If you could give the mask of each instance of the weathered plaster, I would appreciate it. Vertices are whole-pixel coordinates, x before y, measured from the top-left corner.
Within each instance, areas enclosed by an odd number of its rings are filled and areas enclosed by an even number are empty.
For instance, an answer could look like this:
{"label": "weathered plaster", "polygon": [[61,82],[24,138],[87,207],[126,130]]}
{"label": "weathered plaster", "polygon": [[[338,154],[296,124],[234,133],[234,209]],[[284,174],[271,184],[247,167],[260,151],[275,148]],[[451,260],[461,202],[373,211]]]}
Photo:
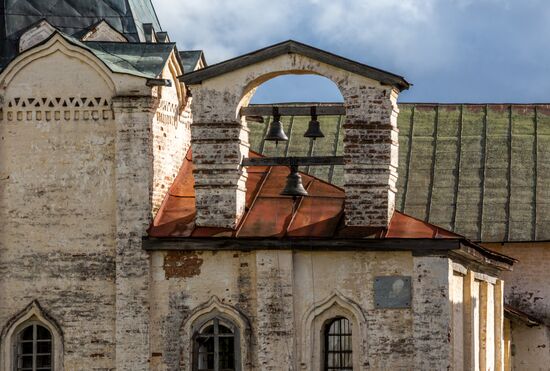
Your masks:
{"label": "weathered plaster", "polygon": [[142,250],[142,240],[153,214],[153,199],[160,203],[179,168],[189,145],[189,111],[182,97],[183,89],[177,81],[173,55],[163,74],[174,82],[171,88],[149,88],[143,78],[113,74],[92,54],[69,43],[59,35],[54,35],[46,43],[23,52],[0,75],[0,245],[0,325],[4,323],[37,299],[63,332],[63,346],[55,347],[56,358],[64,360],[55,367],[70,370],[149,370],[149,255]]}
{"label": "weathered plaster", "polygon": [[111,104],[115,84],[98,62],[84,53],[75,53],[60,42],[47,53],[29,51],[36,59],[29,58],[25,53],[0,76],[0,85],[3,91],[0,112],[0,275],[0,321],[2,325],[36,299],[64,333],[64,346],[55,348],[62,353],[65,370],[110,369],[115,367],[114,327],[115,321],[115,141],[116,131]]}
{"label": "weathered plaster", "polygon": [[397,90],[372,80],[298,54],[286,54],[209,79],[190,87],[194,98],[192,109],[194,120],[192,132],[194,160],[196,179],[197,225],[219,227],[234,227],[244,212],[244,186],[247,176],[246,169],[239,166],[243,157],[248,157],[249,145],[246,121],[240,119],[238,115],[240,107],[248,105],[254,90],[265,81],[284,74],[315,74],[327,77],[338,86],[343,96],[346,109],[346,120],[344,127],[345,188],[346,192],[345,213],[347,225],[387,226],[395,208],[398,152],[397,148]]}
{"label": "weathered plaster", "polygon": [[[415,365],[440,365],[449,361],[452,353],[449,339],[450,323],[440,318],[443,313],[451,319],[448,291],[448,272],[449,260],[441,258],[421,258],[426,265],[420,270],[413,268],[413,258],[410,253],[374,252],[359,252],[344,254],[336,252],[292,252],[262,251],[248,253],[236,252],[195,252],[193,260],[183,259],[180,266],[196,266],[197,258],[202,261],[199,274],[166,277],[165,261],[173,252],[153,252],[152,281],[151,341],[156,370],[176,370],[180,359],[188,368],[189,362],[176,344],[186,344],[177,331],[192,310],[215,296],[223,303],[236,309],[249,320],[252,328],[250,369],[298,369],[313,370],[319,367],[318,330],[303,328],[315,322],[313,318],[331,313],[350,316],[356,330],[356,362],[358,369],[379,369],[406,370],[411,368],[411,359],[415,359]],[[416,277],[413,284],[417,301],[410,309],[375,309],[373,285],[375,276],[400,274]],[[440,284],[434,290],[430,289],[434,280]],[[423,305],[428,299],[432,305]],[[436,339],[426,338],[427,333]],[[442,354],[449,357],[440,360]]]}
{"label": "weathered plaster", "polygon": [[550,243],[546,242],[526,243],[483,244],[489,248],[512,257],[518,260],[512,272],[504,272],[502,276],[505,283],[504,288],[505,301],[514,307],[542,321],[544,325],[531,328],[518,323],[512,323],[512,342],[514,350],[513,363],[517,369],[544,369],[550,362],[550,286],[544,283],[550,282],[550,272],[548,268],[550,260]]}

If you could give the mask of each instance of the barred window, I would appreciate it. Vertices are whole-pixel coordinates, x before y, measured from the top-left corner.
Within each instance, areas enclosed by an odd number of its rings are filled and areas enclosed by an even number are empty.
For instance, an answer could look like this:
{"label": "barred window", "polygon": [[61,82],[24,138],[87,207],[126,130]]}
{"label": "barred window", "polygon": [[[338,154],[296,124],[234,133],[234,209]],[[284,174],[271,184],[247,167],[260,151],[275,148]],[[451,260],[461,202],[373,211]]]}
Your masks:
{"label": "barred window", "polygon": [[15,353],[15,371],[50,371],[53,369],[52,364],[52,334],[47,328],[37,323],[32,323],[20,331],[16,336]]}
{"label": "barred window", "polygon": [[204,324],[195,337],[195,347],[194,351],[195,357],[195,365],[194,369],[197,371],[238,371],[236,359],[237,359],[238,344],[236,346],[234,326],[216,317]]}
{"label": "barred window", "polygon": [[324,335],[325,340],[324,369],[325,371],[336,370],[353,370],[352,343],[352,328],[348,319],[341,317],[330,320],[325,326]]}

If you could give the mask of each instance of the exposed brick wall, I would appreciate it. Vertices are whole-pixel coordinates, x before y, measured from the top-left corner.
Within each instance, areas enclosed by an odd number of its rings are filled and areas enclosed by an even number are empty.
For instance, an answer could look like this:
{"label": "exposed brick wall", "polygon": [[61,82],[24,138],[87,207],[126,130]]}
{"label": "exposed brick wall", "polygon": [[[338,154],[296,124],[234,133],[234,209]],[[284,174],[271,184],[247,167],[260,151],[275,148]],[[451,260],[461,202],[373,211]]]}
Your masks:
{"label": "exposed brick wall", "polygon": [[192,108],[194,119],[192,130],[197,214],[197,225],[217,227],[234,227],[244,212],[246,169],[239,166],[243,157],[247,157],[249,148],[247,127],[238,118],[238,109],[248,104],[256,87],[265,81],[278,75],[300,71],[322,75],[332,80],[339,88],[344,98],[346,110],[346,121],[344,125],[344,172],[346,196],[345,209],[346,224],[356,226],[387,227],[395,208],[398,150],[397,115],[397,90],[375,81],[297,54],[289,54],[239,69],[190,87],[194,97]]}
{"label": "exposed brick wall", "polygon": [[156,214],[170,187],[173,183],[191,143],[191,127],[192,117],[190,107],[191,98],[187,99],[183,102],[179,102],[178,97],[174,89],[162,88],[161,95],[153,120],[152,127],[153,170],[154,174],[152,204],[153,202],[152,213]]}
{"label": "exposed brick wall", "polygon": [[192,89],[193,95],[192,111],[193,109],[192,142],[197,216],[196,221],[197,225],[202,226],[234,228],[244,213],[247,170],[239,165],[243,157],[248,157],[249,146],[248,137],[248,130],[245,125],[235,118],[235,110],[238,104],[239,96],[225,92],[221,94],[217,91],[201,87],[196,87]]}
{"label": "exposed brick wall", "polygon": [[366,225],[376,227],[387,227],[395,209],[395,202],[398,158],[397,103],[397,92],[388,87],[364,86],[351,86],[345,93],[346,120],[343,126],[344,130],[344,188],[346,192],[345,209],[346,225]]}

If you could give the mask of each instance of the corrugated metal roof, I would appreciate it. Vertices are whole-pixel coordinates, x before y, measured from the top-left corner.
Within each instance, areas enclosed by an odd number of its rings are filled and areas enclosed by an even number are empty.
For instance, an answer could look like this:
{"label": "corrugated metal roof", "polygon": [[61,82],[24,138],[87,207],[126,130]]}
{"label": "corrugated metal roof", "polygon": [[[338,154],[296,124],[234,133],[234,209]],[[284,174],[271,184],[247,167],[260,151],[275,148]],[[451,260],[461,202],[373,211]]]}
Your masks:
{"label": "corrugated metal roof", "polygon": [[113,28],[125,35],[129,41],[140,42],[145,41],[142,23],[152,23],[156,32],[161,31],[161,27],[150,0],[97,0],[93,1],[85,0],[4,0],[0,9],[1,14],[0,21],[0,71],[18,54],[18,44],[20,36],[33,25],[44,19],[65,34],[79,38],[92,26],[103,20],[110,24]]}
{"label": "corrugated metal roof", "polygon": [[[550,104],[521,105],[517,104],[462,105],[458,104],[400,104],[399,126],[399,170],[397,208],[402,212],[474,240],[488,242],[550,240],[550,137]],[[268,156],[341,155],[343,142],[342,116],[320,117],[322,130],[327,136],[312,143],[303,137],[309,117],[282,117],[290,141],[276,147],[271,143],[262,141],[270,118],[263,123],[249,122],[251,149]],[[337,185],[343,184],[342,166],[300,169]]]}
{"label": "corrugated metal roof", "polygon": [[[394,238],[461,239],[462,237],[396,211],[388,228],[354,227],[344,227],[343,222],[344,191],[338,187],[306,174],[302,175],[304,185],[309,193],[308,197],[293,198],[279,195],[285,184],[289,169],[285,167],[250,167],[247,183],[246,212],[236,230],[217,228],[196,227],[194,223],[195,213],[195,197],[191,155],[189,152],[177,177],[161,207],[149,231],[149,237],[226,237],[249,238],[257,237],[292,238]],[[251,157],[258,157],[256,153],[251,153]]]}

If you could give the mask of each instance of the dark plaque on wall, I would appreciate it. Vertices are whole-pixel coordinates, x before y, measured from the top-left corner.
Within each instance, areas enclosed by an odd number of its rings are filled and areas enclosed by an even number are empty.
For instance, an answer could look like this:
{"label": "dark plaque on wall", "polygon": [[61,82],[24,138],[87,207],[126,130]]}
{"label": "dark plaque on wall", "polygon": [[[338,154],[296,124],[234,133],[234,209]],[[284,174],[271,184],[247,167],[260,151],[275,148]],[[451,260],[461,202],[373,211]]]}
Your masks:
{"label": "dark plaque on wall", "polygon": [[375,278],[374,286],[375,306],[377,309],[390,308],[410,308],[412,296],[411,289],[411,276],[379,276]]}

